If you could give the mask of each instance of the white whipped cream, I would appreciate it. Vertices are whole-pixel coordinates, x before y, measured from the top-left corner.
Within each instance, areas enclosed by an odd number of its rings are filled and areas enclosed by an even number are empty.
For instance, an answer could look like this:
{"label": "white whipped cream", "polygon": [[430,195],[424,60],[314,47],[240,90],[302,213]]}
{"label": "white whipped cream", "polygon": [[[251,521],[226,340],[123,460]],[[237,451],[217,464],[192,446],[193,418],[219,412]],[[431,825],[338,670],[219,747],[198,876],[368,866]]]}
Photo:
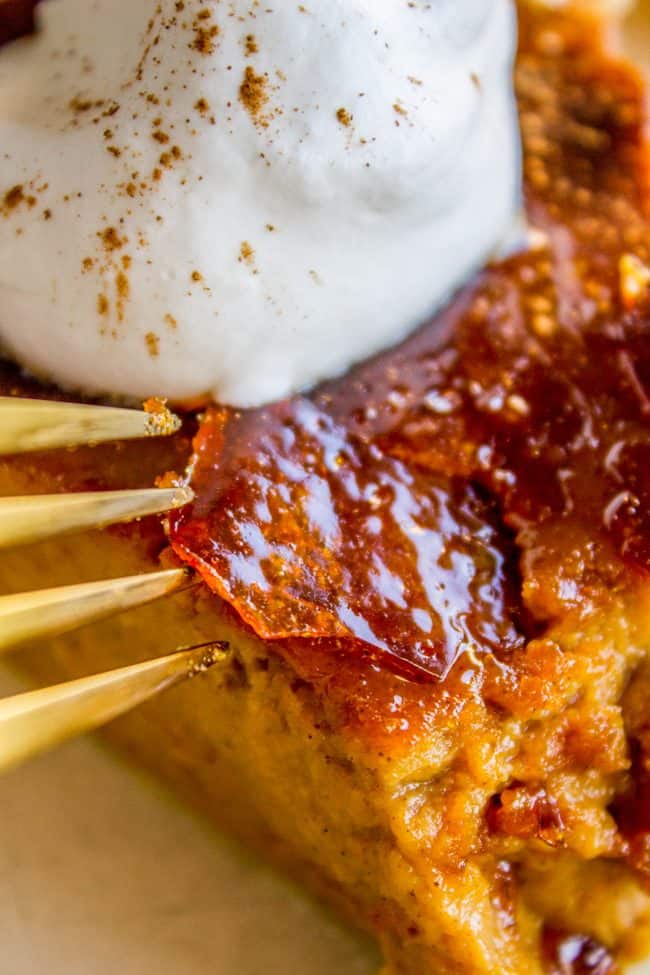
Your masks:
{"label": "white whipped cream", "polygon": [[51,0],[40,7],[40,33],[0,50],[0,342],[21,364],[70,388],[121,396],[164,395],[181,402],[206,394],[242,407],[277,398],[333,375],[402,337],[434,311],[493,250],[508,231],[519,205],[519,146],[511,76],[516,23],[511,0],[308,0],[304,6],[289,0],[184,0]]}

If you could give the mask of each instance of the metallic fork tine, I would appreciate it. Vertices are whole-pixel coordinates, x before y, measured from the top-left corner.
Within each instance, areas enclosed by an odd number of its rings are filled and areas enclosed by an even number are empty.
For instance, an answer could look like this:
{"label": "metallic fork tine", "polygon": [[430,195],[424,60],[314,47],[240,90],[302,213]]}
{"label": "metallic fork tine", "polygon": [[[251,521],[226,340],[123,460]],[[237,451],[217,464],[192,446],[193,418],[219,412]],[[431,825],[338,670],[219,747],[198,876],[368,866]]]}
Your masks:
{"label": "metallic fork tine", "polygon": [[99,528],[113,523],[126,521],[180,507],[191,501],[193,495],[189,488],[151,489],[0,498],[0,547],[32,542],[86,528]]}
{"label": "metallic fork tine", "polygon": [[204,671],[226,658],[226,645],[218,643],[200,646],[142,663],[11,697],[0,702],[0,771],[4,771],[74,736],[93,729],[132,708],[162,690]]}
{"label": "metallic fork tine", "polygon": [[[224,656],[224,644],[213,644],[187,650],[147,662],[0,701],[0,771],[9,768],[75,734],[94,728],[169,686],[213,665]],[[26,640],[54,635],[158,598],[186,584],[191,575],[185,568],[169,570],[0,597],[0,653]],[[7,397],[0,397],[0,455],[173,433],[180,427],[180,422],[159,399],[147,402],[144,411]],[[175,488],[0,498],[0,547],[29,542],[84,528],[95,528],[180,507],[193,499],[191,490]]]}
{"label": "metallic fork tine", "polygon": [[154,600],[171,592],[188,582],[189,576],[187,569],[173,569],[96,582],[66,586],[23,593],[0,596],[0,654],[23,641],[45,636],[51,636],[77,628],[84,624]]}
{"label": "metallic fork tine", "polygon": [[0,454],[9,454],[120,439],[139,438],[152,435],[168,435],[180,428],[180,421],[160,403],[152,412],[109,407],[9,397],[0,397]]}

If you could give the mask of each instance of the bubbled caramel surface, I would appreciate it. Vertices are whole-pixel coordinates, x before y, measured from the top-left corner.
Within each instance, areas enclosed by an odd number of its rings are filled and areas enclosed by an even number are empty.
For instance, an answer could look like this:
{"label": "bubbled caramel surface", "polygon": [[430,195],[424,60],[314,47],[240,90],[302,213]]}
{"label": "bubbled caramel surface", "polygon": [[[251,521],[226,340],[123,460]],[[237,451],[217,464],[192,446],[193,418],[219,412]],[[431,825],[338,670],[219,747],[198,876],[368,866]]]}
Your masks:
{"label": "bubbled caramel surface", "polygon": [[293,657],[308,659],[328,648],[337,654],[365,654],[383,666],[415,679],[445,678],[453,668],[489,658],[515,663],[529,639],[569,613],[589,614],[615,593],[636,585],[650,570],[650,235],[648,229],[648,153],[642,142],[642,89],[634,71],[604,58],[591,20],[526,11],[522,19],[517,85],[525,154],[526,204],[534,246],[485,271],[411,340],[311,394],[255,411],[209,410],[196,439],[191,477],[198,500],[173,519],[172,545],[262,638],[281,640]]}

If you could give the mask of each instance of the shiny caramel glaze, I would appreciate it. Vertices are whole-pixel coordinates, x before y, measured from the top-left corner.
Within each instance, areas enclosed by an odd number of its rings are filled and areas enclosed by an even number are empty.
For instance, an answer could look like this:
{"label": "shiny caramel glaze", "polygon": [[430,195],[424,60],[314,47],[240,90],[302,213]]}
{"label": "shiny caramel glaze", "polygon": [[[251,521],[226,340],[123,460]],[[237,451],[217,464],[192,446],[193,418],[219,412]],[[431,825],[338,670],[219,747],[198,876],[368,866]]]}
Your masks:
{"label": "shiny caramel glaze", "polygon": [[461,652],[510,652],[523,641],[513,622],[517,614],[515,589],[508,568],[509,539],[503,539],[492,504],[472,484],[434,475],[384,452],[371,441],[352,438],[329,414],[305,398],[241,415],[213,409],[201,426],[192,481],[198,501],[174,523],[172,538],[176,551],[196,566],[221,596],[230,602],[263,639],[290,639],[296,652],[302,652],[296,638],[337,639],[340,652],[371,647],[379,660],[407,673],[445,675]]}
{"label": "shiny caramel glaze", "polygon": [[648,152],[641,142],[641,89],[632,70],[604,62],[593,42],[594,23],[545,15],[524,19],[518,85],[525,152],[527,211],[538,236],[537,246],[487,270],[411,340],[313,393],[257,411],[209,410],[196,441],[191,477],[198,501],[173,520],[172,545],[263,639],[290,639],[293,653],[309,656],[313,639],[335,639],[337,652],[366,654],[410,677],[444,677],[460,658],[490,655],[510,663],[529,637],[568,612],[588,613],[608,594],[650,570],[650,286],[650,235],[646,221]]}

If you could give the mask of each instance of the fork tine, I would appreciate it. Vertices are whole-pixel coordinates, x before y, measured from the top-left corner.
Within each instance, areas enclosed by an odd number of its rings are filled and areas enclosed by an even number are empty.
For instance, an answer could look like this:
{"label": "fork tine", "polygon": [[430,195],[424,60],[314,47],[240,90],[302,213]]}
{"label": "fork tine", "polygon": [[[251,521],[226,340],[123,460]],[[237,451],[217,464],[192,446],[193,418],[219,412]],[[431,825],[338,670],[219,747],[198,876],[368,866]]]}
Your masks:
{"label": "fork tine", "polygon": [[0,655],[18,643],[44,636],[51,636],[77,628],[84,624],[154,600],[171,592],[187,582],[189,577],[187,569],[172,569],[103,581],[66,586],[23,593],[0,596]]}
{"label": "fork tine", "polygon": [[126,521],[180,507],[192,500],[193,494],[189,488],[150,489],[0,498],[0,548],[39,540],[85,528],[99,528],[113,523]]}
{"label": "fork tine", "polygon": [[226,658],[226,644],[215,643],[180,651],[157,659],[42,689],[21,694],[0,701],[0,771],[4,771],[74,736],[91,730],[134,707],[160,691],[206,670]]}
{"label": "fork tine", "polygon": [[12,397],[0,397],[0,455],[120,439],[139,438],[151,435],[168,435],[180,429],[180,420],[166,409],[163,403],[157,401],[149,412],[138,410]]}

